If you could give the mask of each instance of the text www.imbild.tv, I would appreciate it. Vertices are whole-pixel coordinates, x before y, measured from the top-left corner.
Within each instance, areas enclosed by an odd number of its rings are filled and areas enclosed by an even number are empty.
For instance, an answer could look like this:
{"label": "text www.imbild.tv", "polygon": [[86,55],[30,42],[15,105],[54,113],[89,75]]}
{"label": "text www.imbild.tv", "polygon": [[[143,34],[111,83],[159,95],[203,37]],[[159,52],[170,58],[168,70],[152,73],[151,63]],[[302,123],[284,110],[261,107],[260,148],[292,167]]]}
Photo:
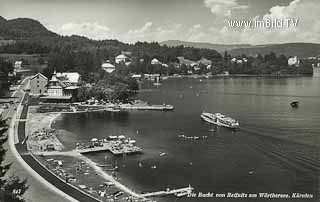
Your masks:
{"label": "text www.imbild.tv", "polygon": [[227,20],[227,26],[230,28],[241,28],[239,29],[246,28],[266,28],[270,29],[281,28],[294,28],[298,26],[299,19],[288,18],[282,19],[277,19],[265,18],[267,19],[255,20]]}

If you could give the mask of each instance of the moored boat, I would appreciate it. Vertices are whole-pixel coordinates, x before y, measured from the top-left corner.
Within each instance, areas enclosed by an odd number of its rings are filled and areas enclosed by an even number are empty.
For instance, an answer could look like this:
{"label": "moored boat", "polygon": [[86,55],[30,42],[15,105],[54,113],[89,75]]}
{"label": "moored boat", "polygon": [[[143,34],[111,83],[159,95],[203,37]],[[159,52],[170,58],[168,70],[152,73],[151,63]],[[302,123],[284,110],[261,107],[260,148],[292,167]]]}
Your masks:
{"label": "moored boat", "polygon": [[224,115],[220,113],[213,113],[203,112],[201,115],[201,119],[207,122],[218,125],[219,126],[223,126],[225,127],[234,129],[239,127],[239,122],[236,120],[230,117]]}

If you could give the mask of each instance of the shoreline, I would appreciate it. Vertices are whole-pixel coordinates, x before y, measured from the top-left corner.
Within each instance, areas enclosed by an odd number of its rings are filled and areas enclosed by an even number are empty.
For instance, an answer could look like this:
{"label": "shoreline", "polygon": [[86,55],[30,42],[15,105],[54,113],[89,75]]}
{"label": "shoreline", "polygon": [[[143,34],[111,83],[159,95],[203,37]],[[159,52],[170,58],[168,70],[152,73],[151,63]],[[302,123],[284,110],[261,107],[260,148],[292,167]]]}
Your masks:
{"label": "shoreline", "polygon": [[[19,143],[15,143],[15,136],[16,136],[18,132],[19,131],[14,128],[18,128],[19,124],[20,123],[15,121],[19,118],[17,113],[18,109],[13,115],[9,124],[8,133],[8,147],[13,156],[15,157],[17,161],[23,168],[26,171],[36,180],[41,184],[48,188],[50,190],[54,192],[61,197],[69,201],[76,202],[80,202],[68,194],[67,194],[50,183],[29,165],[22,156],[20,152],[16,146],[16,144],[18,145]],[[18,104],[18,108],[21,108],[21,106],[25,96],[24,92],[22,98]],[[24,82],[29,77],[27,77],[22,81]],[[18,91],[15,91],[13,95],[16,95],[14,94]]]}
{"label": "shoreline", "polygon": [[[34,152],[32,156],[35,160],[51,173],[64,183],[64,179],[58,176],[52,171],[46,167],[37,156],[67,156],[80,160],[84,162],[94,170],[96,174],[103,178],[105,180],[112,182],[116,188],[126,193],[132,197],[143,200],[147,199],[146,198],[139,194],[133,191],[125,185],[120,182],[117,180],[111,175],[98,166],[98,163],[97,163],[93,161],[89,158],[73,150],[69,151],[63,151],[41,152]],[[49,123],[48,124],[44,123],[41,125],[42,129],[45,125],[49,128],[47,129],[52,129],[52,125],[60,115],[64,114],[64,112],[52,112],[48,113],[45,113],[46,115],[50,114],[54,114],[54,116],[50,117]],[[75,185],[74,184],[66,183],[84,194],[85,194],[99,201],[102,201],[94,196],[93,196],[86,192]],[[85,113],[83,112],[67,112],[68,114],[73,113]],[[58,138],[57,138],[62,145],[63,145]],[[102,110],[97,110],[100,111]]]}
{"label": "shoreline", "polygon": [[246,77],[255,78],[253,77],[260,78],[291,78],[298,77],[296,78],[308,77],[313,78],[313,76],[311,75],[259,75],[243,74],[239,74],[221,75],[199,75],[196,74],[192,75],[171,75],[165,76],[167,75],[161,76],[162,78],[164,77],[168,79],[177,78],[191,78],[195,79],[208,78],[208,79],[215,78],[224,78],[241,77]]}

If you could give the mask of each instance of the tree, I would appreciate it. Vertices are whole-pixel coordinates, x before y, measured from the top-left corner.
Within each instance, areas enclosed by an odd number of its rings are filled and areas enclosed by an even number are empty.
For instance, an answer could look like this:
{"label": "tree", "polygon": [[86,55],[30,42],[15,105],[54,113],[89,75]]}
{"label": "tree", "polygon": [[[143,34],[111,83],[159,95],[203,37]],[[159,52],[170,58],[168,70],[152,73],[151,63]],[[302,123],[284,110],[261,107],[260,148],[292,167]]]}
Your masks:
{"label": "tree", "polygon": [[5,176],[7,172],[10,168],[11,164],[5,164],[3,163],[5,156],[6,151],[3,147],[4,143],[7,141],[7,137],[6,132],[8,128],[8,124],[7,126],[5,119],[4,121],[1,116],[0,119],[0,201],[9,202],[26,202],[23,198],[23,196],[28,187],[26,183],[27,183],[26,179],[21,181],[17,176],[13,176],[7,177]]}
{"label": "tree", "polygon": [[9,90],[10,82],[10,80],[8,76],[8,73],[12,73],[13,72],[13,68],[12,63],[0,57],[0,96],[2,96],[6,93],[5,92]]}

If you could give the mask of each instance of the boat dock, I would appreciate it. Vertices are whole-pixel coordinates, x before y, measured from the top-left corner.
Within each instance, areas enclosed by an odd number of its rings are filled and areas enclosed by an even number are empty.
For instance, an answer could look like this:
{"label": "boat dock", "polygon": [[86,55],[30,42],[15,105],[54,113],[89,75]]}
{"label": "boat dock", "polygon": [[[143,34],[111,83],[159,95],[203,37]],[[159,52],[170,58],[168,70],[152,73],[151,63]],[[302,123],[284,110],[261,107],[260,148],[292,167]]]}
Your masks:
{"label": "boat dock", "polygon": [[142,197],[151,197],[158,196],[171,195],[173,194],[179,196],[179,194],[181,194],[186,193],[183,195],[186,195],[190,193],[191,193],[194,188],[189,185],[188,187],[178,189],[174,189],[170,190],[168,189],[165,191],[150,192],[150,193],[141,194]]}
{"label": "boat dock", "polygon": [[82,154],[89,153],[104,151],[108,151],[112,153],[114,155],[131,154],[138,153],[142,152],[142,149],[127,141],[115,140],[105,141],[99,140],[101,141],[96,140],[98,141],[94,141],[93,144],[89,145],[81,145],[76,147],[75,151]]}
{"label": "boat dock", "polygon": [[174,109],[173,105],[135,105],[127,104],[123,104],[119,106],[120,109],[133,110],[160,110],[167,111],[172,110]]}

